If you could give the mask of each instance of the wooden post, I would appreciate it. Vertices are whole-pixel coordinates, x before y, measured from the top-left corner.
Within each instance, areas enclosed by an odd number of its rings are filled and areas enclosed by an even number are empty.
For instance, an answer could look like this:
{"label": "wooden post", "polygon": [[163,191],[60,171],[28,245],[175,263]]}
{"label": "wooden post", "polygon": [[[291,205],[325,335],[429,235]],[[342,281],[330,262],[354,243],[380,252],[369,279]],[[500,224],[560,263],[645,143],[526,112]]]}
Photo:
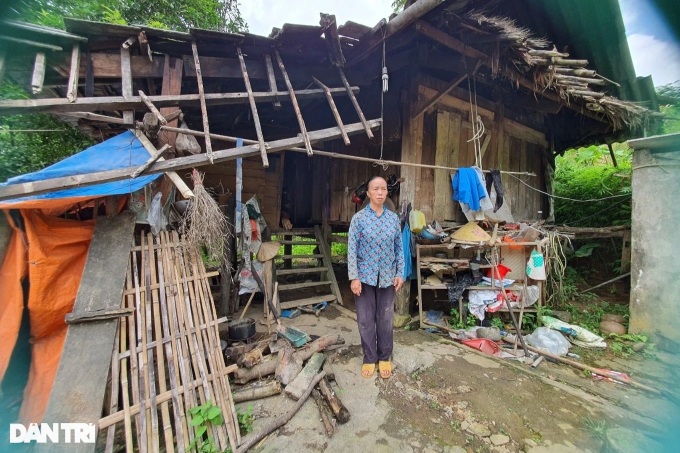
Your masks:
{"label": "wooden post", "polygon": [[[183,65],[183,60],[180,58],[175,59],[165,54],[162,84],[161,91],[161,95],[181,95]],[[161,143],[168,144],[174,148],[177,135],[177,132],[170,132],[162,130],[159,134],[159,139]],[[170,120],[170,114],[177,111],[177,107],[166,107],[160,109],[160,114],[168,120],[168,126],[175,127],[178,125],[178,119]]]}
{"label": "wooden post", "polygon": [[[133,98],[133,82],[131,68],[131,59],[128,40],[121,46],[120,54],[121,58],[121,72],[122,92],[123,98],[127,100]],[[123,113],[123,118],[126,124],[134,124],[134,111],[130,110],[125,110]]]}
{"label": "wooden post", "polygon": [[275,51],[275,55],[280,69],[283,75],[284,81],[288,90],[299,124],[307,153],[311,156],[313,153],[310,140],[307,131],[296,97],[295,93],[280,55],[278,51]]}
{"label": "wooden post", "polygon": [[74,102],[76,100],[78,93],[78,83],[80,64],[80,50],[79,43],[74,43],[72,50],[71,63],[70,70],[67,93],[67,98],[70,102]]}
{"label": "wooden post", "polygon": [[[270,92],[277,93],[278,89],[276,84],[276,80],[272,62],[270,54],[264,54],[265,61],[265,65],[269,84]],[[281,108],[281,104],[277,97],[273,102],[273,107],[277,110]]]}
{"label": "wooden post", "polygon": [[206,153],[211,164],[213,164],[213,155],[210,137],[209,126],[205,96],[200,63],[196,42],[194,39],[191,43],[193,56],[196,70],[197,82],[202,116],[206,147]]}
{"label": "wooden post", "polygon": [[140,89],[138,93],[143,102],[149,109],[152,114],[157,118],[158,122],[162,125],[166,125],[167,121],[164,117],[142,90]]}
{"label": "wooden post", "polygon": [[262,130],[257,108],[249,78],[245,61],[240,47],[237,47],[237,51],[245,86],[249,100],[259,146],[263,165],[265,168],[269,167],[269,163],[267,155],[266,145],[264,141]]}
{"label": "wooden post", "polygon": [[34,67],[33,71],[31,85],[33,94],[38,94],[42,92],[45,74],[46,66],[46,56],[44,52],[36,52]]}

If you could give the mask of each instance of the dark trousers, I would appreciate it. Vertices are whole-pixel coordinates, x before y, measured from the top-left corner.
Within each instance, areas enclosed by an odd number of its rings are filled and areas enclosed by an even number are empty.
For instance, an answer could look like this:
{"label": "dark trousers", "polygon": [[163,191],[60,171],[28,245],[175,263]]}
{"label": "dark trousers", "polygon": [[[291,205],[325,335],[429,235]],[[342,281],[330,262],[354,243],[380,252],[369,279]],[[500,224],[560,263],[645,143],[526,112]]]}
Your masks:
{"label": "dark trousers", "polygon": [[383,288],[362,283],[361,296],[355,296],[357,318],[362,346],[364,354],[363,363],[373,363],[390,360],[393,349],[393,324],[395,297],[395,290],[394,286]]}

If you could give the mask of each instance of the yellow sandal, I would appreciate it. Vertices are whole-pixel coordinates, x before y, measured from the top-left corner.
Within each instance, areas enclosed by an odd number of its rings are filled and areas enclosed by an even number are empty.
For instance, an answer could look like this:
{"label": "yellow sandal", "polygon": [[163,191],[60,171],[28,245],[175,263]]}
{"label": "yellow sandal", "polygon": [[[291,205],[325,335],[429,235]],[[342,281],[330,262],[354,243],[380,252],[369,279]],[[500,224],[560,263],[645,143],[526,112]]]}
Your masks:
{"label": "yellow sandal", "polygon": [[378,365],[379,371],[381,378],[386,379],[390,378],[392,374],[392,366],[390,361],[379,361]]}
{"label": "yellow sandal", "polygon": [[361,376],[364,378],[368,379],[372,378],[375,372],[376,365],[373,363],[365,363],[362,365],[361,372]]}

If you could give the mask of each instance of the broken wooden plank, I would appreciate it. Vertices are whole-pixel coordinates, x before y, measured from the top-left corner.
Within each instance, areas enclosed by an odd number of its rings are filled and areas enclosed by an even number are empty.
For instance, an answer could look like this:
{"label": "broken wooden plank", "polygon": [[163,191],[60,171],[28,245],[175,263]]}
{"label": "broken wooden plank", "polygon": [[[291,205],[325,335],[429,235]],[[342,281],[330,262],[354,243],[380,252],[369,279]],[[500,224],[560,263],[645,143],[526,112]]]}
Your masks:
{"label": "broken wooden plank", "polygon": [[105,320],[116,319],[122,317],[131,315],[135,310],[132,308],[117,308],[115,309],[100,309],[87,312],[71,313],[66,314],[65,319],[66,324],[76,324],[80,323]]}
{"label": "broken wooden plank", "polygon": [[[270,53],[264,55],[265,61],[265,66],[267,73],[267,80],[268,78],[270,92],[276,93],[278,90],[276,83],[276,80]],[[277,110],[281,108],[281,104],[278,98],[273,102],[273,107]]]}
{"label": "broken wooden plank", "polygon": [[72,50],[70,70],[68,83],[67,94],[67,98],[69,102],[73,102],[76,100],[78,93],[79,67],[80,65],[80,48],[79,43],[74,43]]}
{"label": "broken wooden plank", "polygon": [[[140,97],[134,96],[128,99],[118,96],[108,96],[104,97],[82,97],[71,103],[65,98],[10,100],[0,101],[0,115],[24,114],[33,113],[54,113],[100,111],[115,111],[139,108],[144,106]],[[200,103],[200,95],[192,94],[185,95],[172,95],[148,96],[150,100],[158,107],[172,107],[195,106]],[[224,105],[245,104],[249,102],[247,93],[211,93],[205,95],[206,105]],[[252,92],[257,102],[270,102],[279,98],[288,98],[289,92]],[[319,89],[296,90],[295,94],[298,99],[311,99],[325,96],[324,90]],[[329,88],[333,94],[345,93],[345,88]],[[359,92],[359,87],[352,87],[353,92]]]}
{"label": "broken wooden plank", "polygon": [[350,141],[348,136],[344,131],[344,126],[339,112],[328,87],[320,81],[314,77],[313,78],[314,82],[323,90],[325,94],[330,107],[333,114],[335,118],[336,122],[342,133],[343,140],[346,145],[350,145]]}
{"label": "broken wooden plank", "polygon": [[[54,423],[82,422],[93,423],[99,420],[104,402],[104,397],[118,321],[114,319],[100,322],[69,325],[43,422]],[[97,218],[73,311],[76,314],[98,310],[119,308],[121,304],[133,235],[135,220],[133,215],[119,215],[111,218],[105,217]],[[68,446],[69,452],[95,452],[95,444],[75,443]],[[84,369],[87,373],[87,379],[82,379]]]}
{"label": "broken wooden plank", "polygon": [[368,137],[373,139],[373,134],[370,127],[369,127],[366,119],[356,98],[346,77],[342,68],[338,67],[338,71],[346,91],[365,130]]}
{"label": "broken wooden plank", "polygon": [[481,64],[482,63],[478,61],[471,75],[465,74],[455,79],[444,89],[437,93],[434,97],[427,101],[425,103],[421,108],[417,108],[416,112],[411,119],[417,120],[427,111],[434,106],[445,96],[455,88],[469,77],[474,77]]}
{"label": "broken wooden plank", "polygon": [[44,52],[37,52],[35,58],[34,66],[32,76],[31,82],[31,86],[33,94],[38,94],[42,92],[45,75],[46,65],[46,56]]}
{"label": "broken wooden plank", "polygon": [[[182,75],[184,63],[182,59],[173,59],[167,54],[164,59],[162,78],[161,95],[181,95]],[[160,108],[160,113],[166,118],[169,126],[177,126],[178,122],[174,116],[171,120],[171,113],[179,111],[173,107],[168,107],[164,108]],[[176,143],[177,134],[172,132],[164,132],[159,134],[159,139],[161,143],[166,143],[174,148]],[[154,105],[158,106],[155,102]]]}
{"label": "broken wooden plank", "polygon": [[[0,187],[0,201],[27,195],[33,195],[55,191],[73,187],[82,187],[102,183],[127,179],[138,167],[128,167],[121,169],[78,175],[20,184],[13,184]],[[199,154],[177,158],[167,161],[161,159],[150,167],[147,174],[155,174],[203,166],[209,164],[207,157],[203,154]],[[259,148],[255,146],[243,146],[214,152],[214,159],[215,163],[230,161],[239,158],[259,155]],[[302,144],[302,138],[295,137],[269,142],[268,152],[276,152],[297,147]],[[319,141],[331,140],[341,136],[338,127],[315,131],[310,133],[310,140]],[[345,130],[350,135],[362,132],[364,127],[360,124],[356,123],[346,126]],[[368,123],[375,128],[380,124],[380,120],[372,120]],[[155,154],[156,150],[154,149],[150,154]]]}
{"label": "broken wooden plank", "polygon": [[166,144],[157,151],[154,155],[136,170],[134,171],[130,177],[133,179],[137,177],[143,173],[147,169],[160,158],[170,149],[171,149],[170,145]]}
{"label": "broken wooden plank", "polygon": [[114,124],[128,125],[131,126],[131,123],[126,123],[124,118],[115,117],[104,115],[97,114],[89,112],[65,112],[61,114],[63,115],[71,117],[86,119],[92,121]]}
{"label": "broken wooden plank", "polygon": [[293,399],[297,400],[301,397],[323,365],[326,358],[325,354],[321,353],[314,353],[300,373],[285,387],[285,393],[289,395]]}
{"label": "broken wooden plank", "polygon": [[237,52],[240,64],[244,82],[250,105],[259,146],[264,168],[269,168],[266,146],[264,140],[260,121],[255,100],[253,96],[253,93],[249,78],[245,61],[240,47],[237,47]]}
{"label": "broken wooden plank", "polygon": [[167,120],[153,104],[141,89],[138,93],[144,104],[148,107],[150,111],[158,120],[161,125],[167,125]]}
{"label": "broken wooden plank", "polygon": [[345,65],[346,61],[342,51],[335,15],[320,13],[320,25],[324,32],[324,36],[330,59],[332,64],[341,67]]}
{"label": "broken wooden plank", "polygon": [[275,51],[275,55],[280,69],[283,75],[284,81],[288,91],[294,110],[296,114],[306,150],[309,156],[313,155],[310,141],[302,115],[297,100],[296,95],[291,83],[280,55],[278,51]]}
{"label": "broken wooden plank", "polygon": [[146,35],[145,31],[141,31],[138,36],[138,40],[142,54],[146,54],[151,62],[153,61],[152,51],[148,41],[147,35]]}
{"label": "broken wooden plank", "polygon": [[206,153],[211,164],[213,163],[213,153],[209,133],[209,126],[206,101],[201,71],[197,45],[194,39],[191,44],[195,67],[199,94],[199,98],[202,116],[203,126],[203,130],[205,134]]}

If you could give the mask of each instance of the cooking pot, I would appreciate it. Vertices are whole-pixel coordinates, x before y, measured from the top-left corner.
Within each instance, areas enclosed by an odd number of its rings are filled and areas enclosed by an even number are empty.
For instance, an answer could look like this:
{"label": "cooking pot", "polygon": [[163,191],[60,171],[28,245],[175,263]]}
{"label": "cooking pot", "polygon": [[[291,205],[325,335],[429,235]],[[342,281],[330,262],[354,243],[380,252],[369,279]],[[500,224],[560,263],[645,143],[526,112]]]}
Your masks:
{"label": "cooking pot", "polygon": [[251,338],[255,335],[256,331],[255,320],[251,318],[243,318],[245,319],[234,320],[228,324],[228,339],[235,341],[240,341],[247,340]]}

